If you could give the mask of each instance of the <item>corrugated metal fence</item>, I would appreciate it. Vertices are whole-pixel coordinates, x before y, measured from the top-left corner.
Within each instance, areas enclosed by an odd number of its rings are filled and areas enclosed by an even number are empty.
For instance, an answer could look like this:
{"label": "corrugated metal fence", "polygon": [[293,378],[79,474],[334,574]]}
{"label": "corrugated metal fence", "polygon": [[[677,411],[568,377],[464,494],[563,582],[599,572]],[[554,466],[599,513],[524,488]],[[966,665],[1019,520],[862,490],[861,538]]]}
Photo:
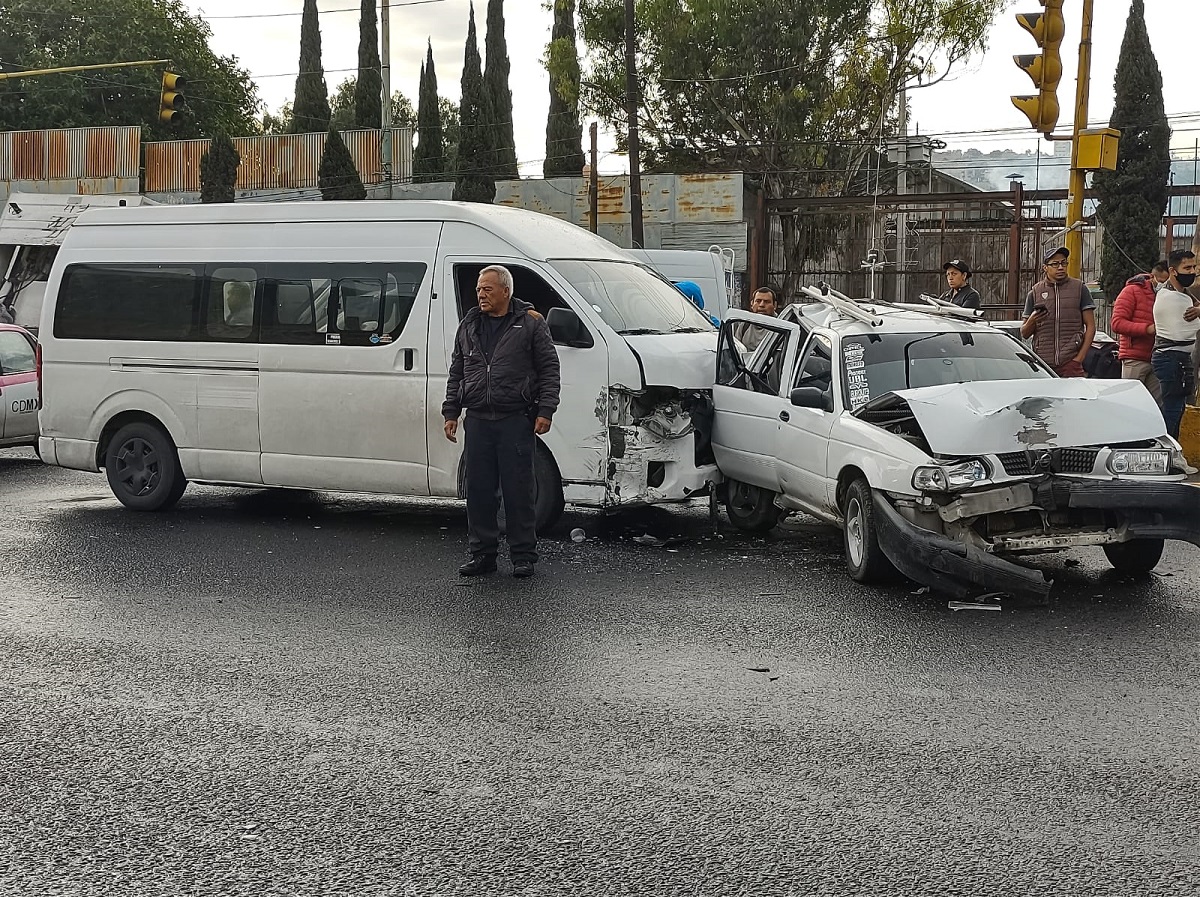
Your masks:
{"label": "corrugated metal fence", "polygon": [[[323,133],[234,138],[233,142],[241,158],[236,189],[241,192],[285,191],[317,187],[319,179],[318,172],[327,136]],[[202,139],[146,143],[145,189],[147,193],[194,193],[200,190],[200,159],[210,145],[210,141]],[[340,132],[365,186],[386,183],[382,151],[382,132],[378,130],[356,130]],[[392,129],[393,181],[399,183],[411,181],[412,163],[412,144],[411,129]]]}
{"label": "corrugated metal fence", "polygon": [[29,189],[36,184],[39,192],[59,192],[86,194],[138,192],[140,141],[140,127],[103,127],[90,128],[0,132],[0,182],[12,189]]}

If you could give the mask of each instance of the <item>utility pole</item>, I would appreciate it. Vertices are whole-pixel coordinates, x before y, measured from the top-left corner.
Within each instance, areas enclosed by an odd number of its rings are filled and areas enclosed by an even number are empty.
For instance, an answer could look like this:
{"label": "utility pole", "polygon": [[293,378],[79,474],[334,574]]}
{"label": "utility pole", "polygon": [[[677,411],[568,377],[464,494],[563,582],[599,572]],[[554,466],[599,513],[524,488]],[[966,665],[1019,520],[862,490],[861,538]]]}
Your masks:
{"label": "utility pole", "polygon": [[598,233],[598,174],[597,170],[598,158],[598,124],[594,121],[589,128],[590,138],[589,185],[588,189],[589,195],[589,230],[593,233]]}
{"label": "utility pole", "polygon": [[83,65],[10,72],[0,72],[0,81],[19,78],[36,77],[44,75],[115,68],[140,67],[161,64],[169,64],[172,60],[162,59],[126,62]]}
{"label": "utility pole", "polygon": [[640,181],[640,148],[637,117],[639,104],[639,93],[636,67],[635,0],[625,0],[626,108],[628,120],[629,188],[630,193],[631,239],[633,248],[644,249],[643,214]]}
{"label": "utility pole", "polygon": [[[906,297],[907,243],[907,214],[902,199],[896,215],[897,228],[896,249],[896,302],[904,302]],[[902,197],[908,193],[907,175],[908,151],[908,125],[907,88],[902,86],[899,93],[899,103],[898,128],[900,143],[899,163],[897,169],[897,196]]]}
{"label": "utility pole", "polygon": [[1080,167],[1080,134],[1087,129],[1088,119],[1093,13],[1094,0],[1084,0],[1078,66],[1076,102],[1072,144],[1065,244],[1068,251],[1068,275],[1079,279],[1082,269],[1082,230],[1083,208],[1087,169]]}
{"label": "utility pole", "polygon": [[382,43],[381,64],[382,95],[381,149],[382,163],[387,185],[387,199],[394,199],[393,171],[394,154],[392,142],[390,59],[390,0],[382,0],[380,26]]}

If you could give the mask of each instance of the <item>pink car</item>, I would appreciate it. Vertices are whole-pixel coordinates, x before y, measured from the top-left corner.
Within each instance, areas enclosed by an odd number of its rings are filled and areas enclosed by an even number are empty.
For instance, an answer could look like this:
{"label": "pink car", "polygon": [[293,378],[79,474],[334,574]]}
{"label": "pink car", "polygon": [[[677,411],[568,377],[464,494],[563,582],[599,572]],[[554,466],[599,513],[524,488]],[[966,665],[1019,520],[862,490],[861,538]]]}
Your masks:
{"label": "pink car", "polygon": [[40,405],[36,359],[36,339],[21,327],[0,323],[0,447],[23,446],[37,447],[39,434],[38,413]]}

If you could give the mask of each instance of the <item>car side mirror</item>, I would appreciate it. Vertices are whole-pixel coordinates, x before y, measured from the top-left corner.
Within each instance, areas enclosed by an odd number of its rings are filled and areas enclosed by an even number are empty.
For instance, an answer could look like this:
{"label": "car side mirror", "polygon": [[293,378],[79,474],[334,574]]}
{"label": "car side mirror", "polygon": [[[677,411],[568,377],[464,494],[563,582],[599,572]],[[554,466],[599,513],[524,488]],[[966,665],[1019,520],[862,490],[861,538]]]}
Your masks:
{"label": "car side mirror", "polygon": [[576,348],[590,348],[594,346],[594,339],[584,323],[575,311],[569,308],[557,307],[550,310],[547,317],[547,321],[552,339],[555,344]]}
{"label": "car side mirror", "polygon": [[810,408],[823,411],[832,411],[829,395],[824,391],[815,387],[800,387],[790,390],[790,403],[796,407]]}

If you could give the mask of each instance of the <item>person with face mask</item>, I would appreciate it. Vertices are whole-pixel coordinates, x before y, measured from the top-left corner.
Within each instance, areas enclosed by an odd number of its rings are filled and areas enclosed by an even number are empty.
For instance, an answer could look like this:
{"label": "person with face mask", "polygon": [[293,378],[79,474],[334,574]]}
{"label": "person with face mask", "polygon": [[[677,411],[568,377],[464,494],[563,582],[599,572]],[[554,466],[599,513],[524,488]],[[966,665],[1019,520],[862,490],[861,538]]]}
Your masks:
{"label": "person with face mask", "polygon": [[1200,307],[1187,292],[1196,282],[1197,266],[1195,254],[1188,250],[1176,250],[1168,257],[1170,278],[1154,299],[1155,344],[1152,359],[1153,370],[1161,385],[1162,409],[1168,432],[1173,437],[1178,438],[1185,402],[1195,394],[1195,371],[1193,355],[1200,326]]}
{"label": "person with face mask", "polygon": [[1139,274],[1129,279],[1117,297],[1111,313],[1111,329],[1118,337],[1122,379],[1140,380],[1155,399],[1161,406],[1161,390],[1151,362],[1155,339],[1154,306],[1157,289],[1154,274]]}
{"label": "person with face mask", "polygon": [[1157,262],[1152,269],[1151,273],[1153,280],[1153,287],[1156,294],[1166,284],[1170,277],[1168,259],[1162,259]]}

